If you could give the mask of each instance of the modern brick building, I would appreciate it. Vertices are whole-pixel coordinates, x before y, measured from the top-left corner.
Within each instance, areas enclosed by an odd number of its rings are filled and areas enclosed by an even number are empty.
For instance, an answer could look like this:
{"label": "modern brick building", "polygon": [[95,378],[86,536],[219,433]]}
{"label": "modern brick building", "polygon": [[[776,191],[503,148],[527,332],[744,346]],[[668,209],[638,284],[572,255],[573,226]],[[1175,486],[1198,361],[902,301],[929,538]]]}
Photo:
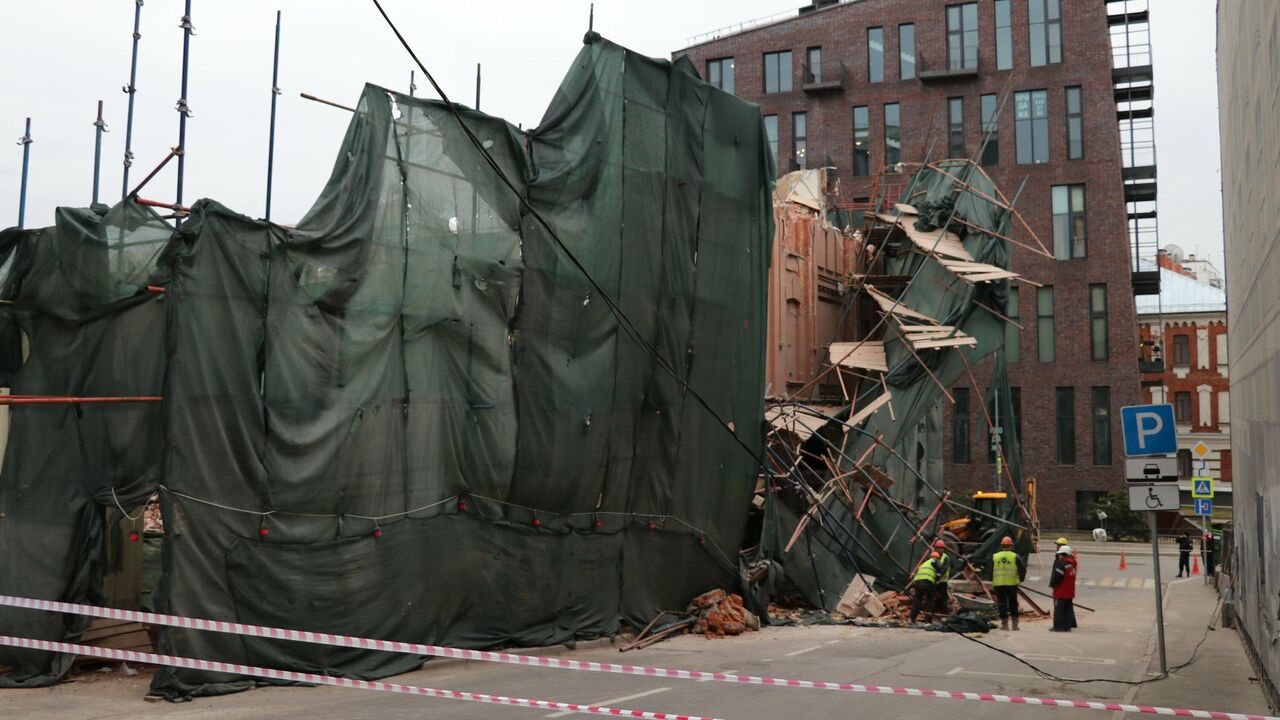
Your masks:
{"label": "modern brick building", "polygon": [[[1134,291],[1158,292],[1159,273],[1154,272],[1155,165],[1151,105],[1152,84],[1145,0],[851,0],[821,0],[794,13],[697,37],[675,55],[687,55],[708,81],[760,105],[781,171],[823,165],[838,182],[837,201],[857,206],[872,202],[874,176],[897,163],[957,157],[974,157],[1009,195],[1056,260],[1014,249],[1013,269],[1044,287],[1022,284],[1006,312],[1023,328],[1010,330],[1011,380],[1019,406],[1025,474],[1040,480],[1040,520],[1045,528],[1087,525],[1089,504],[1102,492],[1123,488],[1123,451],[1117,418],[1119,407],[1140,402]],[[988,368],[978,371],[978,387],[955,387],[956,405],[945,403],[946,479],[952,489],[990,488],[995,474],[982,409]]]}

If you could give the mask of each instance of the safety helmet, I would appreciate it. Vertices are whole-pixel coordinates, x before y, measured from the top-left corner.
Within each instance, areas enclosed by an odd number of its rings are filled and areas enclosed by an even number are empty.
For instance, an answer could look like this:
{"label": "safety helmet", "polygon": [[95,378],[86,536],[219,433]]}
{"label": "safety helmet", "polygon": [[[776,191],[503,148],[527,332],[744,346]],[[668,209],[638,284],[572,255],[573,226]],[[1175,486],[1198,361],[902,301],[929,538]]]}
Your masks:
{"label": "safety helmet", "polygon": [[1064,546],[1068,545],[1068,540],[1064,537],[1060,537],[1055,540],[1055,544],[1059,546]]}
{"label": "safety helmet", "polygon": [[931,547],[941,550],[946,548],[944,541],[940,539],[936,539]]}
{"label": "safety helmet", "polygon": [[941,558],[939,553],[935,551],[936,552],[931,552],[930,557],[933,559],[937,559]]}
{"label": "safety helmet", "polygon": [[1012,546],[1013,542],[1012,538],[1008,536],[1004,536],[1000,542],[1002,546]]}
{"label": "safety helmet", "polygon": [[1056,554],[1061,555],[1070,555],[1074,553],[1071,547],[1067,545],[1061,545],[1057,550]]}

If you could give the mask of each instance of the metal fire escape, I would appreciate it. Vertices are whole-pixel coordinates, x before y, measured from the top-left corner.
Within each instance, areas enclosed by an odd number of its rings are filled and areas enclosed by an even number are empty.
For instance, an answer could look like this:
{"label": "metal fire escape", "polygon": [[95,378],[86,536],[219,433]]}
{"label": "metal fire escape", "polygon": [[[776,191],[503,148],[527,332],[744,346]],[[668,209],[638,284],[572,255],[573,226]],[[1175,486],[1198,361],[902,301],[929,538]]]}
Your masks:
{"label": "metal fire escape", "polygon": [[1121,146],[1124,199],[1126,204],[1133,291],[1135,295],[1160,294],[1160,277],[1157,262],[1159,243],[1157,224],[1157,176],[1153,100],[1154,89],[1151,50],[1148,0],[1105,0],[1113,55],[1113,86]]}

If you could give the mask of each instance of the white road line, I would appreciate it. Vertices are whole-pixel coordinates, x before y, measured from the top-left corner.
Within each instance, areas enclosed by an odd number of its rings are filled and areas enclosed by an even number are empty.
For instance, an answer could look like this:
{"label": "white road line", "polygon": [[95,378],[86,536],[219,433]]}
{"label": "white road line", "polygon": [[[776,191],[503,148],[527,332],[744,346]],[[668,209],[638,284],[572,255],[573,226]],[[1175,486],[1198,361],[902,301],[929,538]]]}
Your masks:
{"label": "white road line", "polygon": [[820,649],[824,646],[818,645],[807,648],[791,652],[784,655],[784,657],[792,657],[800,655]]}
{"label": "white road line", "polygon": [[1017,657],[1027,660],[1034,660],[1089,664],[1104,665],[1112,665],[1116,664],[1116,660],[1108,658],[1100,658],[1080,656],[1061,655],[1030,653],[1018,653]]}
{"label": "white road line", "polygon": [[[597,705],[608,706],[669,691],[672,687],[660,687],[645,692],[599,701],[591,704]],[[544,718],[560,718],[575,714],[581,714],[570,711],[562,711],[556,713],[545,715]]]}
{"label": "white road line", "polygon": [[951,676],[960,674],[971,675],[1018,678],[1027,678],[1039,680],[1044,680],[1040,677],[1035,675],[1008,673],[1002,673],[975,671],[967,670],[962,667],[957,667],[945,674]]}
{"label": "white road line", "polygon": [[835,639],[826,642],[823,644],[828,646],[839,643],[841,639]]}

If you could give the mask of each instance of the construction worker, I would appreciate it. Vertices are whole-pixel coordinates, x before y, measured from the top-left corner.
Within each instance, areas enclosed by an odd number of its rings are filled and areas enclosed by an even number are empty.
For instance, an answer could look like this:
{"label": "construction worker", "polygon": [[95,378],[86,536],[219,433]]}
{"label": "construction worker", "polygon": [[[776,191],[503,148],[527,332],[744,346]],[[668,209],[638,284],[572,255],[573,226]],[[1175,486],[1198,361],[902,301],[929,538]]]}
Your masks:
{"label": "construction worker", "polygon": [[1054,607],[1052,632],[1068,632],[1076,626],[1074,603],[1077,570],[1075,558],[1071,548],[1064,545],[1057,549],[1049,585],[1053,588]]}
{"label": "construction worker", "polygon": [[938,560],[941,558],[938,552],[931,552],[929,556],[920,563],[913,578],[911,586],[912,603],[909,618],[910,623],[914,623],[919,613],[923,609],[928,615],[932,623],[934,612],[934,597],[935,587],[939,574]]}
{"label": "construction worker", "polygon": [[1012,537],[1006,536],[1001,539],[1001,550],[992,555],[992,583],[996,598],[998,611],[1001,621],[1001,630],[1010,630],[1010,618],[1012,618],[1012,630],[1019,630],[1018,588],[1026,572],[1026,561],[1012,550],[1013,542]]}
{"label": "construction worker", "polygon": [[944,541],[938,539],[933,542],[933,549],[939,556],[938,561],[939,575],[935,586],[934,611],[945,615],[949,613],[949,583],[951,571],[950,560]]}

